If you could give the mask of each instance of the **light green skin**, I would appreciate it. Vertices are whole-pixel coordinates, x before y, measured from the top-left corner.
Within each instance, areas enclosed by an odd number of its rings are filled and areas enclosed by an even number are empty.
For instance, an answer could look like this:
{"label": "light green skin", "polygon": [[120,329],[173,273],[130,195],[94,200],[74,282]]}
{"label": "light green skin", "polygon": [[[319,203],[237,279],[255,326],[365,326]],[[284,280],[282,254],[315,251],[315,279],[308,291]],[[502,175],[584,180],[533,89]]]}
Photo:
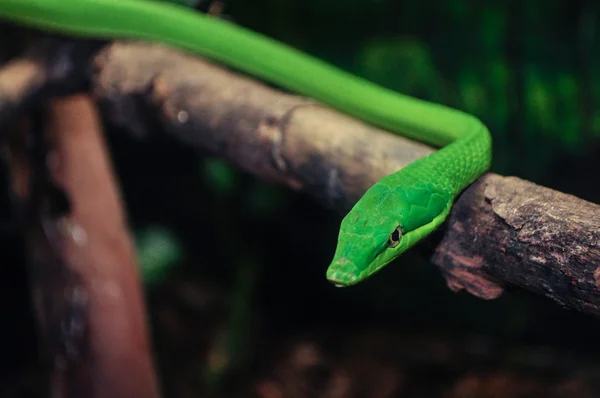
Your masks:
{"label": "light green skin", "polygon": [[[437,151],[378,181],[360,199],[342,221],[334,258],[327,271],[327,279],[339,286],[353,285],[372,275],[432,232],[444,222],[457,195],[491,166],[491,139],[487,128],[475,117],[446,107],[409,97],[373,84],[271,39],[226,21],[206,16],[174,4],[142,0],[0,0],[0,18],[40,29],[81,37],[104,38],[131,38],[160,42],[207,57],[290,90],[313,98],[341,111],[387,130],[440,147]],[[397,247],[388,247],[388,237],[399,225],[402,229],[402,237]]]}

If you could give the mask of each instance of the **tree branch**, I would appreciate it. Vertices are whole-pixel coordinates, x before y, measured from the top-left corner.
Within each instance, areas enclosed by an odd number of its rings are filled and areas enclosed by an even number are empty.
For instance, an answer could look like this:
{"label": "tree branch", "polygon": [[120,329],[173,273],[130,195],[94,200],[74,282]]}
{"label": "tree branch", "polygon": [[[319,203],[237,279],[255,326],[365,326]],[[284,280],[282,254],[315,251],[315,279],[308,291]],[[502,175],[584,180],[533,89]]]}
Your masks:
{"label": "tree branch", "polygon": [[[379,130],[307,99],[281,92],[192,56],[156,45],[137,43],[116,43],[102,50],[95,59],[92,90],[110,118],[138,134],[151,130],[156,125],[176,138],[203,151],[223,157],[244,170],[262,178],[310,194],[326,206],[345,212],[378,179],[431,152],[431,148]],[[510,285],[544,295],[567,307],[600,315],[600,206],[512,177],[486,174],[460,196],[445,227],[428,241],[437,243],[429,257],[442,271],[451,290],[465,290],[484,299],[496,298]]]}
{"label": "tree branch", "polygon": [[[46,302],[67,300],[70,312],[62,314],[61,337],[66,349],[61,352],[64,363],[55,367],[55,377],[61,377],[65,387],[71,389],[66,396],[111,397],[160,397],[155,376],[147,327],[146,311],[133,240],[129,233],[123,205],[104,142],[98,116],[92,102],[85,96],[74,96],[66,99],[52,101],[48,107],[48,133],[52,150],[49,156],[51,177],[66,193],[71,202],[71,210],[68,215],[43,221],[47,238],[52,239],[61,262],[68,269],[58,270],[63,273],[73,273],[79,281],[72,292],[46,297]],[[74,375],[80,375],[80,386],[73,392]],[[84,329],[83,339],[76,328]]]}
{"label": "tree branch", "polygon": [[[27,130],[23,129],[13,137],[10,160],[13,190],[21,208],[28,208],[25,230],[32,293],[41,337],[45,344],[43,355],[50,364],[50,396],[55,397],[129,397],[133,396],[158,397],[159,393],[150,353],[145,308],[132,241],[127,229],[119,193],[110,167],[93,102],[86,96],[51,101],[47,109],[47,123],[44,135],[50,143],[48,156],[42,156],[27,144]],[[58,192],[64,191],[70,205],[64,206]],[[39,141],[43,133],[37,130],[35,141]],[[46,184],[46,173],[54,189]],[[44,162],[49,170],[44,171]]]}

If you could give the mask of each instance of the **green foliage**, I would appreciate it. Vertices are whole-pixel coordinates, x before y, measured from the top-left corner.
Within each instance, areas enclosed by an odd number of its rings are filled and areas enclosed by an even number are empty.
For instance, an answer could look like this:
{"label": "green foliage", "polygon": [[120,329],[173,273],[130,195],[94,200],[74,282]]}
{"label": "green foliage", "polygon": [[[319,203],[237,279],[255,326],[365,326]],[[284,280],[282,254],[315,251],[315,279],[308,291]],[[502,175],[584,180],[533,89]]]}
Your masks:
{"label": "green foliage", "polygon": [[409,92],[416,96],[424,97],[439,102],[444,100],[444,82],[434,63],[431,52],[424,43],[412,37],[391,38],[375,39],[365,43],[363,48],[359,55],[358,73],[372,81],[401,92]]}
{"label": "green foliage", "polygon": [[235,194],[236,188],[240,182],[238,171],[220,159],[214,158],[207,158],[202,160],[201,170],[204,174],[210,186],[217,194],[226,196]]}
{"label": "green foliage", "polygon": [[136,243],[142,275],[144,282],[150,285],[162,281],[166,274],[182,257],[182,249],[178,241],[168,229],[157,227],[153,227],[138,231],[136,238]]}

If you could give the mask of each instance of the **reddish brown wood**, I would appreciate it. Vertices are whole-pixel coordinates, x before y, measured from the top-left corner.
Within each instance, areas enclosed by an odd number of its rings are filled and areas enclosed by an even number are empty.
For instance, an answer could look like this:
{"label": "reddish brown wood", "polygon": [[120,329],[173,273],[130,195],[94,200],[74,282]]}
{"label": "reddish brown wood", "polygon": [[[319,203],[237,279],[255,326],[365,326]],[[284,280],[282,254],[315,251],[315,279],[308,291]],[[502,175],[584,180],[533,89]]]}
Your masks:
{"label": "reddish brown wood", "polygon": [[[55,216],[46,211],[43,200],[37,209],[39,216],[26,234],[31,261],[32,291],[52,370],[50,386],[53,397],[159,397],[150,351],[144,305],[134,250],[124,215],[123,205],[110,164],[98,118],[92,102],[85,96],[77,96],[53,101],[47,107],[47,132],[52,150],[48,157],[47,163],[56,186],[63,189],[71,201],[71,212]],[[15,163],[15,186],[30,174],[18,169],[35,170],[22,159]],[[32,194],[21,188],[21,194]]]}

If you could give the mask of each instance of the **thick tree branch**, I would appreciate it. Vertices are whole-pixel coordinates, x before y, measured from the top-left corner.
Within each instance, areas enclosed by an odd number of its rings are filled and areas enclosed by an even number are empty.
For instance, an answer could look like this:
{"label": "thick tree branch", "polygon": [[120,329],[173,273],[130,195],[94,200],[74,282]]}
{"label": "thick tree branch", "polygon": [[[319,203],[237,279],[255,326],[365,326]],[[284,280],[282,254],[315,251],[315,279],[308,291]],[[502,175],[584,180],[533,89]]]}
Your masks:
{"label": "thick tree branch", "polygon": [[[152,129],[156,123],[174,137],[204,151],[224,157],[241,168],[262,178],[310,194],[326,205],[339,210],[347,210],[371,184],[380,178],[431,152],[431,148],[376,129],[307,99],[286,94],[212,64],[161,46],[137,43],[117,44],[105,48],[96,58],[93,91],[113,120],[140,134]],[[445,228],[429,241],[439,240],[431,255],[432,261],[440,267],[452,290],[463,289],[485,299],[497,298],[507,285],[517,286],[546,296],[565,306],[600,315],[600,206],[519,179],[487,174],[470,187],[459,199]]]}
{"label": "thick tree branch", "polygon": [[[160,46],[138,43],[117,43],[102,50],[95,59],[92,87],[96,97],[103,105],[107,116],[140,136],[158,128],[198,149],[224,157],[241,168],[262,178],[310,194],[327,206],[343,211],[347,210],[374,181],[431,152],[431,148],[376,129],[307,99],[283,93],[210,63]],[[497,298],[508,284],[548,296],[564,306],[598,314],[600,310],[600,289],[599,206],[522,180],[487,174],[470,187],[459,199],[445,228],[428,241],[437,244],[430,257],[440,267],[452,290],[464,289],[482,298]],[[44,82],[36,81],[34,72],[13,87],[26,88],[11,91],[0,86],[0,117],[36,98],[42,98],[72,75],[79,80],[89,46],[67,57],[70,72]],[[37,59],[47,60],[50,69],[66,61],[42,56]],[[72,51],[71,43],[61,44]]]}

